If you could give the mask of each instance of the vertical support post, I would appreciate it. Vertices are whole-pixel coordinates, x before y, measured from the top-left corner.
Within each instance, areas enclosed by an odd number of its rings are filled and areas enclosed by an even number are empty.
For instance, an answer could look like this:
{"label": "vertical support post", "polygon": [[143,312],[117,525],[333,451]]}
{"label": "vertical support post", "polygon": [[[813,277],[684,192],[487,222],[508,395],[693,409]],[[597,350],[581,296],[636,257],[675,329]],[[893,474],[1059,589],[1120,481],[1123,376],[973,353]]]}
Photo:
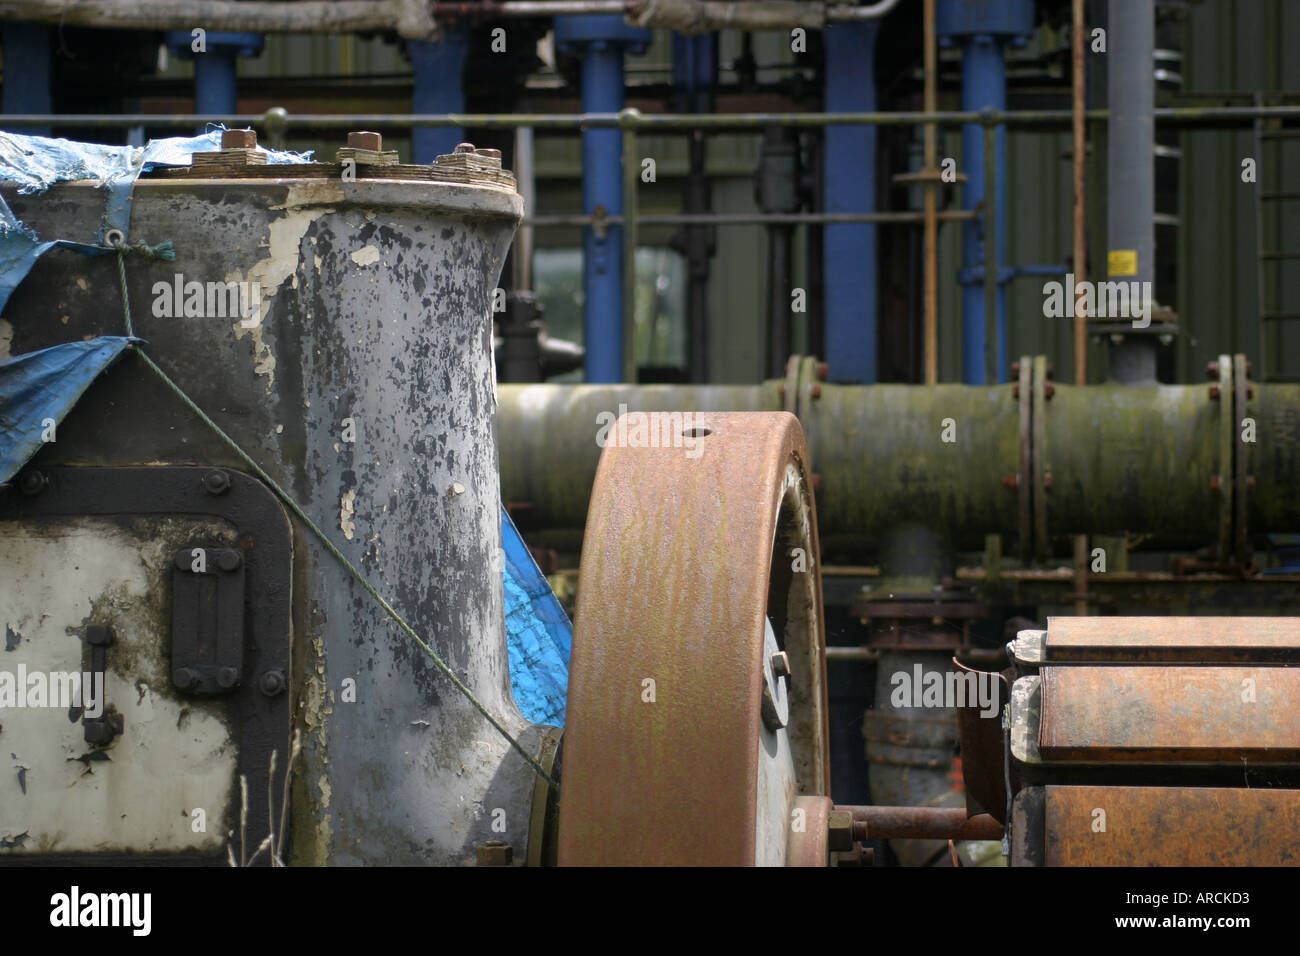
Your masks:
{"label": "vertical support post", "polygon": [[[1072,264],[1076,283],[1085,282],[1087,277],[1086,221],[1086,137],[1085,124],[1086,102],[1084,0],[1072,0],[1071,44],[1072,48],[1072,168],[1073,190],[1073,249]],[[1073,542],[1075,614],[1081,616],[1088,614],[1088,560],[1090,552],[1087,535],[1076,535]],[[1079,386],[1087,384],[1087,318],[1082,307],[1084,298],[1076,295],[1073,335],[1074,349],[1074,382]],[[1067,294],[1074,296],[1075,290],[1067,290]]]}
{"label": "vertical support post", "polygon": [[[989,216],[963,223],[963,266],[958,274],[962,289],[963,331],[963,380],[968,384],[994,384],[1007,369],[1005,286],[1008,276],[994,272],[995,296],[990,307],[981,272],[1007,259],[1005,197],[1006,127],[995,127],[995,147],[990,157],[983,142],[986,130],[979,123],[962,126],[962,157],[967,177],[963,206],[978,213],[985,201],[995,204],[995,232],[988,232]],[[937,27],[941,45],[963,45],[961,106],[964,111],[1006,111],[1005,46],[1023,44],[1032,32],[1034,20],[1033,0],[940,0]],[[991,375],[986,355],[990,339],[994,360]],[[986,176],[985,163],[992,163],[994,176]],[[993,310],[993,321],[986,321],[985,311]]]}
{"label": "vertical support post", "polygon": [[[824,230],[825,345],[832,381],[874,384],[877,379],[877,325],[878,319],[877,228],[874,223],[825,225]],[[829,126],[825,128],[824,165],[825,212],[831,213],[868,213],[876,211],[876,128],[874,126]],[[837,23],[824,32],[827,67],[826,71],[825,108],[827,112],[873,112],[876,108],[874,57],[879,22]]]}
{"label": "vertical support post", "polygon": [[[937,283],[937,183],[931,182],[926,185],[924,197],[924,380],[926,384],[938,384]],[[934,0],[925,0],[923,13],[924,51],[924,109],[928,115],[937,109],[937,59]],[[937,129],[933,123],[927,123],[924,130],[924,166],[926,174],[933,175],[937,173]]]}
{"label": "vertical support post", "polygon": [[[1001,260],[1001,243],[1002,233],[1000,215],[1003,211],[1001,182],[999,182],[1000,165],[996,160],[998,137],[1004,134],[1000,124],[995,124],[991,111],[985,110],[983,124],[983,260],[983,325],[982,332],[984,365],[981,383],[995,383],[999,381],[999,369],[1006,366],[1005,322],[1003,290],[998,280]],[[972,353],[967,349],[967,358]]]}
{"label": "vertical support post", "polygon": [[[1108,136],[1107,276],[1110,281],[1136,283],[1149,308],[1148,290],[1154,289],[1154,233],[1155,191],[1153,54],[1155,43],[1155,0],[1110,0],[1107,61],[1109,105]],[[1109,350],[1111,379],[1125,383],[1140,383],[1156,381],[1156,340],[1148,334],[1114,336]]]}
{"label": "vertical support post", "polygon": [[[3,112],[8,116],[24,114],[52,114],[50,27],[40,24],[10,22],[4,25],[3,48],[4,63]],[[9,127],[14,132],[28,135],[51,136],[50,126],[24,127]]]}
{"label": "vertical support post", "polygon": [[[442,38],[436,41],[409,40],[407,46],[414,73],[412,112],[416,114],[459,114],[465,111],[463,75],[469,40],[469,26],[461,23],[445,29]],[[459,127],[414,127],[412,134],[412,163],[429,165],[440,155],[452,153],[456,145],[464,140],[464,130]]]}
{"label": "vertical support post", "polygon": [[[623,280],[630,267],[625,257],[624,225],[597,223],[585,229],[583,254],[585,378],[588,383],[610,383],[628,380],[633,367],[630,302],[632,283]],[[555,18],[555,35],[558,49],[582,56],[582,106],[585,113],[622,114],[625,102],[623,58],[626,50],[643,51],[652,37],[650,31],[628,27],[621,16],[572,16]],[[631,170],[625,169],[624,127],[585,128],[582,133],[584,214],[598,217],[623,215],[628,176],[639,173],[639,159],[633,158]]]}

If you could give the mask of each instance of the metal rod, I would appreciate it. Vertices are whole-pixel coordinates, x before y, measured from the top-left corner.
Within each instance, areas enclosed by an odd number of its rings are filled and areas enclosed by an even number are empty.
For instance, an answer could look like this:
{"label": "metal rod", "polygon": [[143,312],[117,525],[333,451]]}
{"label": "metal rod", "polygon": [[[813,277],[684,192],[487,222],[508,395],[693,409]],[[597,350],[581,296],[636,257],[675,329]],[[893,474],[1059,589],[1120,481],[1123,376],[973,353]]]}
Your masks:
{"label": "metal rod", "polygon": [[[434,17],[472,17],[476,19],[547,17],[554,16],[608,14],[626,15],[638,12],[639,5],[631,0],[478,0],[478,2],[436,2],[431,5]],[[804,25],[807,16],[819,13],[828,22],[858,22],[880,18],[897,6],[900,0],[880,0],[868,6],[847,6],[835,4],[808,4],[811,10],[787,21],[773,18],[769,14],[783,8],[791,8],[790,4],[774,5],[769,8],[764,4],[751,2],[743,5],[766,14],[761,25],[737,22],[736,27],[748,29],[780,29]],[[652,16],[647,22],[637,24],[645,27],[668,26]]]}
{"label": "metal rod", "polygon": [[[778,224],[822,224],[866,222],[892,224],[924,223],[924,214],[911,212],[849,214],[827,213],[761,214],[733,214],[717,213],[649,215],[636,217],[639,225],[719,225],[724,226]],[[603,223],[611,225],[624,223],[625,216],[599,216],[554,214],[524,218],[523,223],[537,227],[589,225],[598,218]],[[975,214],[966,210],[940,211],[937,216],[939,221],[962,221],[976,218]]]}
{"label": "metal rod", "polygon": [[[1087,267],[1085,185],[1086,159],[1086,140],[1085,123],[1086,101],[1084,20],[1084,0],[1072,0],[1072,123],[1073,145],[1072,163],[1073,181],[1073,272],[1077,283],[1086,279]],[[1087,318],[1082,307],[1085,298],[1076,296],[1074,334],[1074,384],[1083,385],[1087,383],[1087,338],[1086,334]]]}
{"label": "metal rod", "polygon": [[[926,384],[936,384],[938,380],[937,305],[937,233],[938,229],[936,183],[932,180],[926,183],[924,198],[924,360]],[[934,0],[925,0],[923,13],[924,47],[924,108],[929,115],[937,110],[937,60]],[[937,172],[936,138],[937,130],[932,121],[924,126],[924,161],[926,174],[933,177]]]}
{"label": "metal rod", "polygon": [[969,818],[965,808],[870,806],[836,806],[835,810],[851,812],[854,823],[854,839],[908,839],[999,840],[1003,835],[1003,826],[985,812]]}
{"label": "metal rod", "polygon": [[[515,133],[514,170],[519,192],[524,201],[524,209],[530,213],[536,210],[536,191],[533,128],[520,126]],[[513,272],[515,291],[529,291],[532,287],[533,224],[526,219],[521,225],[512,246]]]}
{"label": "metal rod", "polygon": [[[1085,178],[1086,168],[1086,95],[1084,10],[1085,0],[1072,0],[1072,112],[1073,236],[1073,270],[1077,290],[1087,275]],[[1077,598],[1074,605],[1075,614],[1081,616],[1088,614],[1087,588],[1089,547],[1087,535],[1076,535],[1073,541],[1074,588]],[[1074,379],[1076,385],[1087,385],[1087,317],[1085,313],[1085,297],[1075,296],[1074,343]]]}
{"label": "metal rod", "polygon": [[997,197],[996,141],[997,127],[988,122],[983,129],[984,179],[983,212],[983,267],[985,382],[991,385],[999,381],[997,365],[998,343],[997,282],[1000,265],[998,260]]}
{"label": "metal rod", "polygon": [[[986,122],[1018,128],[1037,127],[1070,128],[1073,121],[1072,110],[972,111],[829,113],[643,114],[634,120],[613,113],[563,114],[291,114],[286,121],[309,129],[408,129],[421,126],[508,129],[529,126],[539,129],[632,126],[648,131],[710,129],[722,130],[759,129],[770,124],[809,128],[838,125],[915,126],[933,122],[943,127]],[[209,114],[25,114],[0,116],[0,124],[39,125],[68,127],[113,128],[137,126],[180,129],[210,123],[250,125],[267,121],[266,114],[213,115]],[[1300,106],[1169,108],[1155,110],[1155,120],[1173,125],[1236,126],[1249,127],[1255,118],[1300,121]],[[1086,111],[1087,120],[1108,120],[1108,109],[1091,109]]]}

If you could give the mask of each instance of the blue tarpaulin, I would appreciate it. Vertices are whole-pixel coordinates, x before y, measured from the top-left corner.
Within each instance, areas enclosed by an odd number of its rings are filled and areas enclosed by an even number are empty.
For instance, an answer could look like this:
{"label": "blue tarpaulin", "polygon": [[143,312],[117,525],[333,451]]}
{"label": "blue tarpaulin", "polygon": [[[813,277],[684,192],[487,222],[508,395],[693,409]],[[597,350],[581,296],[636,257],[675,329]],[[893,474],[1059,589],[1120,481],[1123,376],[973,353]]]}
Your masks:
{"label": "blue tarpaulin", "polygon": [[517,705],[524,716],[535,723],[562,726],[564,722],[572,628],[567,616],[504,508],[502,520],[506,622],[512,688]]}
{"label": "blue tarpaulin", "polygon": [[133,339],[122,337],[100,337],[87,341],[73,342],[0,360],[0,483],[8,482],[40,448],[51,432],[50,427],[60,423],[100,372],[117,360]]}
{"label": "blue tarpaulin", "polygon": [[[570,622],[504,508],[501,512],[506,626],[512,687],[520,712],[532,722],[563,726],[572,627]],[[9,482],[64,419],[97,376],[140,339],[101,337],[65,344],[0,360],[0,483]],[[139,172],[156,165],[188,165],[193,152],[220,149],[220,129],[200,136],[153,141],[144,147],[114,147],[0,132],[0,180],[19,183],[21,193],[38,193],[59,181],[97,179],[107,183],[105,225],[127,232],[130,203],[125,201]],[[40,256],[56,246],[94,256],[110,250],[93,242],[58,239],[43,241],[15,218],[0,198],[0,310]],[[268,162],[307,162],[309,155],[268,151]],[[22,316],[8,316],[19,323]]]}

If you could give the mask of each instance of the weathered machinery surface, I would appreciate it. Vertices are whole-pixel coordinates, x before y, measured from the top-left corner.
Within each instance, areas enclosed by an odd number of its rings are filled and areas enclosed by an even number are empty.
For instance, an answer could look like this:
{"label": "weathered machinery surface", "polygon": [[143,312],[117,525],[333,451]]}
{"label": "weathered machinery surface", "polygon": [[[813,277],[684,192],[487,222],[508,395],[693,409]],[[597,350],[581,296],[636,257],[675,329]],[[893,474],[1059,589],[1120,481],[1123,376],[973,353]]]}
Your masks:
{"label": "weathered machinery surface", "polygon": [[1009,751],[1022,786],[1013,795],[1009,836],[1014,865],[1152,865],[1157,866],[1300,865],[1300,666],[1300,620],[1293,618],[1099,618],[1050,618],[1046,631],[1022,631],[1010,647],[1019,676],[1012,686],[1009,711]]}
{"label": "weathered machinery surface", "polygon": [[[446,680],[315,538],[290,524],[278,498],[134,356],[129,356],[100,377],[15,484],[0,491],[0,608],[9,631],[5,665],[78,670],[92,653],[107,667],[108,723],[82,726],[55,711],[4,718],[4,745],[23,770],[0,774],[0,832],[16,856],[122,858],[161,854],[224,862],[228,846],[256,849],[279,814],[292,729],[303,735],[288,818],[290,863],[472,863],[478,846],[492,840],[525,846],[536,773]],[[223,150],[183,172],[139,178],[134,187],[131,240],[173,241],[177,260],[125,259],[135,330],[156,362],[286,489],[531,753],[543,733],[520,716],[511,699],[504,630],[489,301],[523,205],[494,152],[460,149],[439,168],[388,165],[355,149],[352,177],[344,164],[250,166],[247,151]],[[9,303],[15,355],[90,336],[125,334],[117,258],[51,254],[42,258]],[[36,198],[4,192],[16,215],[46,236],[91,237],[98,232],[105,199],[95,183],[69,183]],[[248,317],[186,309],[190,282],[258,284],[261,306]],[[241,828],[241,775],[247,779],[247,822]],[[211,559],[205,570],[187,563],[195,548]]]}

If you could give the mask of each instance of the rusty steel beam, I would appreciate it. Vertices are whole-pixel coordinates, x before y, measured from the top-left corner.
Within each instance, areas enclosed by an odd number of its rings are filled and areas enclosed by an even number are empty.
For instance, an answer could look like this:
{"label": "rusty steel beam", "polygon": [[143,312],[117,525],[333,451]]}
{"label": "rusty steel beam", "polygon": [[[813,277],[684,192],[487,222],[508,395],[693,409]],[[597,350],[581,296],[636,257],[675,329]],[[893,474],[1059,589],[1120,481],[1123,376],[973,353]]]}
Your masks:
{"label": "rusty steel beam", "polygon": [[1037,862],[1049,866],[1300,866],[1300,845],[1294,837],[1300,830],[1300,790],[1212,788],[1071,786],[1048,786],[1040,804],[1041,822],[1026,814],[1024,835],[1013,828],[1013,839],[1039,843]]}
{"label": "rusty steel beam", "polygon": [[1160,662],[1165,663],[1300,662],[1300,618],[1268,617],[1126,617],[1080,618],[1049,618],[1044,658],[1048,662]]}
{"label": "rusty steel beam", "polygon": [[1003,825],[985,812],[968,818],[965,808],[873,806],[837,806],[835,810],[851,813],[854,821],[853,838],[857,840],[882,839],[998,840],[1003,836]]}
{"label": "rusty steel beam", "polygon": [[1046,761],[1182,763],[1281,764],[1300,760],[1300,669],[1272,666],[1069,666],[1043,667],[1039,744],[1041,755]]}

